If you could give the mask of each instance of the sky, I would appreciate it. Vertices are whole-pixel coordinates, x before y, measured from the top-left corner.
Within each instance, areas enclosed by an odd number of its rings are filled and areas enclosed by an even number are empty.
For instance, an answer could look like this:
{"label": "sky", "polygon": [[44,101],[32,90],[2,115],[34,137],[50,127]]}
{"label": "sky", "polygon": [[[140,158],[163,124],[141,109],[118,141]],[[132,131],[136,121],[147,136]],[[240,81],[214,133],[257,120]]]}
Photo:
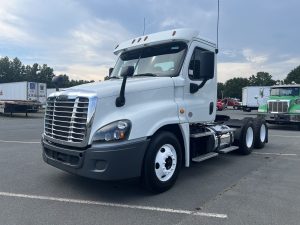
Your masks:
{"label": "sky", "polygon": [[[25,65],[34,63],[47,64],[54,69],[55,75],[67,73],[72,79],[101,80],[108,74],[109,67],[113,67],[116,57],[112,52],[115,46],[121,42],[143,34],[144,17],[146,21],[145,34],[177,28],[192,28],[197,29],[202,37],[216,42],[217,6],[217,0],[94,0],[0,0],[0,57],[7,56],[11,58],[18,57]],[[275,1],[271,0],[220,0],[219,50],[218,59],[218,81],[223,82],[234,77],[248,77],[260,71],[270,72],[274,79],[284,79],[289,72],[300,64],[300,23],[300,0]]]}

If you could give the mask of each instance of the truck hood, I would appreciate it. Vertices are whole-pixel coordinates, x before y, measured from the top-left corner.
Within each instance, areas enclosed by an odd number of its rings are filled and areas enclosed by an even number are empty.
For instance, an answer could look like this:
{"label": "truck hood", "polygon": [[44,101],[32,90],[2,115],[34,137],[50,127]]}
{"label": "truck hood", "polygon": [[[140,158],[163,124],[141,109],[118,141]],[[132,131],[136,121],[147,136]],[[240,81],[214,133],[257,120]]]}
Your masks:
{"label": "truck hood", "polygon": [[[170,77],[132,77],[127,79],[125,93],[134,93],[134,92],[138,93],[144,91],[163,88],[167,87],[174,86],[173,79]],[[99,98],[114,96],[118,96],[119,95],[122,82],[122,79],[112,79],[109,80],[81,85],[66,89],[64,89],[69,91],[84,92],[95,92]]]}

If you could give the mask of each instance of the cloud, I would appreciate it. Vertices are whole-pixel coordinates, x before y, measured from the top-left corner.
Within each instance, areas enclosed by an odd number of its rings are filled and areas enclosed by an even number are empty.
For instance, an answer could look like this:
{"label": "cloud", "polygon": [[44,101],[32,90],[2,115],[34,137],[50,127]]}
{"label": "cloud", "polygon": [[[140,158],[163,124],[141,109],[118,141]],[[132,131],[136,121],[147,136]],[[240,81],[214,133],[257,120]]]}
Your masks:
{"label": "cloud", "polygon": [[[27,0],[0,0],[0,55],[20,58],[25,64],[46,63],[55,69],[55,73],[67,73],[72,78],[98,80],[98,76],[105,76],[109,67],[113,65],[116,58],[112,52],[115,46],[121,41],[141,35],[143,28],[143,18],[146,17],[146,33],[150,33],[180,27],[188,27],[198,29],[200,34],[214,40],[216,36],[217,2],[209,0],[201,0],[197,1],[189,0],[176,1],[170,0],[146,0],[142,1],[134,0],[129,3],[123,0],[101,1],[60,0],[49,1]],[[232,0],[220,1],[220,29],[219,44],[220,50],[218,67],[220,80],[224,81],[235,76],[243,76],[247,77],[259,71],[269,72],[277,79],[282,78],[300,63],[300,45],[296,45],[299,35],[299,30],[295,29],[300,18],[297,10],[300,6],[299,1],[281,2],[272,5],[272,0],[262,1],[255,0],[244,2],[239,2]],[[288,16],[278,17],[278,15],[290,15]],[[258,3],[261,7],[257,8]]]}
{"label": "cloud", "polygon": [[70,76],[70,79],[81,80],[94,80],[96,81],[105,79],[103,78],[108,75],[108,71],[109,67],[103,66],[89,66],[81,64],[73,64],[64,68],[61,71],[57,69],[56,72],[58,74],[72,74],[72,76]]}
{"label": "cloud", "polygon": [[250,49],[246,48],[248,49],[243,49],[242,54],[243,52],[243,56],[247,59],[246,60],[252,63],[259,64],[265,63],[268,59],[268,56],[265,54],[255,54],[252,49]]}
{"label": "cloud", "polygon": [[1,1],[0,16],[1,14],[0,21],[0,39],[2,42],[7,41],[12,42],[18,44],[27,42],[32,39],[25,29],[25,22],[19,17],[13,14],[14,9],[15,11],[16,4],[15,6],[15,1]]}

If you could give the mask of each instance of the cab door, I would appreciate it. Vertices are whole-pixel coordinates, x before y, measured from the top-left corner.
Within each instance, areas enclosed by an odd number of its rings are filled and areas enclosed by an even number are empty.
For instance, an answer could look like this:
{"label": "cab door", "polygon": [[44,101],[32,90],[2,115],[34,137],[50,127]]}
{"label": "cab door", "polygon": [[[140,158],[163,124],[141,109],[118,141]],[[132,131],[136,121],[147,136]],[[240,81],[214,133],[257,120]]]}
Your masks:
{"label": "cab door", "polygon": [[193,41],[190,46],[185,62],[184,69],[185,80],[186,80],[184,92],[184,97],[186,105],[186,117],[189,123],[194,123],[209,122],[214,121],[216,112],[217,85],[215,67],[215,54],[214,49],[209,50],[205,49],[201,43],[197,41]]}

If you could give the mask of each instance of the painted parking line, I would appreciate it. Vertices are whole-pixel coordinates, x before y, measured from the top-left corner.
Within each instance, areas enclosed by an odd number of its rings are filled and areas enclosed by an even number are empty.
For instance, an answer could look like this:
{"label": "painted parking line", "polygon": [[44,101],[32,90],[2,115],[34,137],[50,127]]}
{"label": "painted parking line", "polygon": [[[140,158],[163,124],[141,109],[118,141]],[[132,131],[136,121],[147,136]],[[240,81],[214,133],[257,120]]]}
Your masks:
{"label": "painted parking line", "polygon": [[283,156],[297,156],[297,154],[289,153],[275,153],[261,152],[252,152],[253,154],[264,155],[268,155]]}
{"label": "painted parking line", "polygon": [[279,135],[268,135],[272,137],[276,137],[289,138],[300,138],[300,136],[293,136]]}
{"label": "painted parking line", "polygon": [[28,144],[39,144],[42,142],[38,141],[12,141],[0,140],[0,143],[13,143]]}
{"label": "painted parking line", "polygon": [[23,198],[28,199],[42,200],[51,201],[80,204],[91,205],[95,205],[109,207],[114,207],[131,209],[135,209],[151,211],[164,212],[168,213],[183,214],[207,217],[219,218],[224,219],[229,217],[226,214],[210,213],[201,212],[186,210],[175,209],[167,208],[163,208],[147,206],[132,205],[122,204],[104,202],[96,201],[83,200],[75,199],[61,198],[45,196],[33,195],[22,194],[6,192],[0,192],[0,196],[5,197]]}

